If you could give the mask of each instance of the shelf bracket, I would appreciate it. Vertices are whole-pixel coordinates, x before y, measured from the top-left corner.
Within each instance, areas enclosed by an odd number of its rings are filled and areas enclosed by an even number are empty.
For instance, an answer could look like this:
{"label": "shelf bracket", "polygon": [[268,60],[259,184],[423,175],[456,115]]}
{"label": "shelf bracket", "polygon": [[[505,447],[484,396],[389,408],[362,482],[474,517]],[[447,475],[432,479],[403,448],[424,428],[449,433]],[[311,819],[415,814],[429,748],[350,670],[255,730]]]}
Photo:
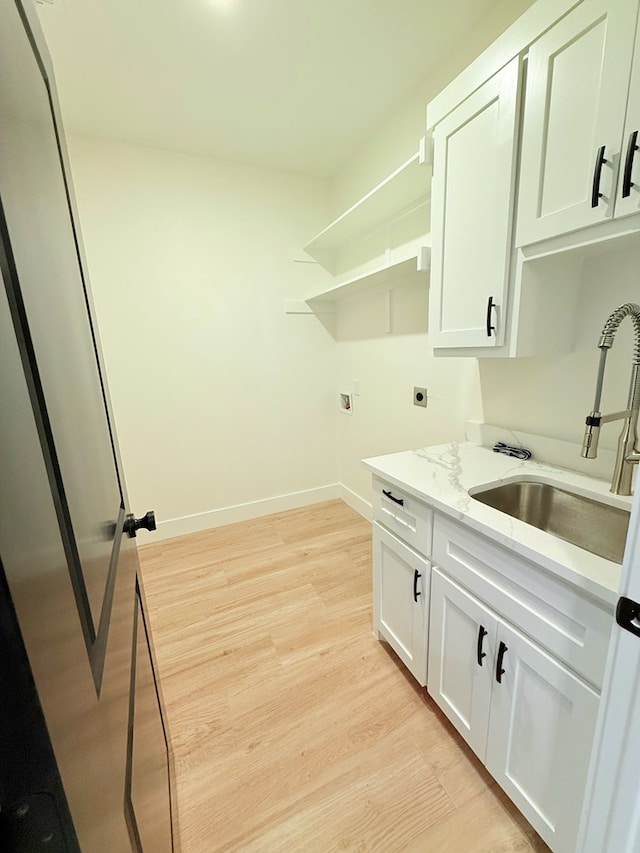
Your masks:
{"label": "shelf bracket", "polygon": [[426,136],[422,136],[419,142],[418,157],[418,163],[423,166],[427,161],[427,143]]}
{"label": "shelf bracket", "polygon": [[428,271],[430,268],[431,252],[431,248],[428,246],[422,246],[418,249],[417,258],[417,272]]}

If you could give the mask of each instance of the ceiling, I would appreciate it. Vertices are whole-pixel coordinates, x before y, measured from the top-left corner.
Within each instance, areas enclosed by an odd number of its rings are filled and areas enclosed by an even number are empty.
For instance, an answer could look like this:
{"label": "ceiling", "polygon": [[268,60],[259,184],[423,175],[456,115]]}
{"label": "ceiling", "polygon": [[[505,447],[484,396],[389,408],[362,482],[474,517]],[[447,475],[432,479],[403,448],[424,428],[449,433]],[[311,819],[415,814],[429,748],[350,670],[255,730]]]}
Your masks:
{"label": "ceiling", "polygon": [[389,116],[500,0],[226,0],[53,0],[37,7],[53,58],[67,127],[73,131],[274,168],[324,176],[335,174]]}

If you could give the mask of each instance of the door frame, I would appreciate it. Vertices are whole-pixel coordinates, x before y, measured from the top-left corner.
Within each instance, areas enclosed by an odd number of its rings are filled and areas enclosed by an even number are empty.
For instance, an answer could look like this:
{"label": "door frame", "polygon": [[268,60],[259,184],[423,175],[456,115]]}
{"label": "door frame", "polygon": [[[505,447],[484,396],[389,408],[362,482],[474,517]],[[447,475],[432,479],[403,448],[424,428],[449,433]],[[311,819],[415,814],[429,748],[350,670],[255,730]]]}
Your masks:
{"label": "door frame", "polygon": [[[632,853],[640,849],[640,706],[640,639],[614,623],[610,642],[598,719],[576,851],[580,853],[601,853],[606,850],[621,853]],[[640,484],[637,482],[620,584],[619,593],[636,601],[640,600]]]}

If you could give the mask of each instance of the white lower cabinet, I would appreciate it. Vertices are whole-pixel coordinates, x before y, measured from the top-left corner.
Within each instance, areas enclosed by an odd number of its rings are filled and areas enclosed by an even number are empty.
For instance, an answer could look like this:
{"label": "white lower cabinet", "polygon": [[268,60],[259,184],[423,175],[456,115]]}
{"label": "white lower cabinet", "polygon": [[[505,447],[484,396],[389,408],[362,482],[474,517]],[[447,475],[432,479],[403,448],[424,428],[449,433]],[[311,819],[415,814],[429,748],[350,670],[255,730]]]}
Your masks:
{"label": "white lower cabinet", "polygon": [[429,693],[464,739],[554,853],[574,853],[613,615],[611,606],[592,597],[528,559],[476,532],[465,524],[437,512],[395,484],[374,479],[373,566],[374,632],[388,643],[416,679]]}
{"label": "white lower cabinet", "polygon": [[576,839],[599,700],[596,692],[535,643],[521,634],[475,597],[435,567],[432,572],[428,681],[428,691],[502,787],[549,846],[557,853],[573,853]]}
{"label": "white lower cabinet", "polygon": [[429,606],[430,563],[374,520],[373,527],[373,581],[374,629],[379,637],[387,642],[422,686],[426,686],[427,664],[427,637]]}
{"label": "white lower cabinet", "polygon": [[495,658],[497,619],[487,608],[434,567],[432,572],[428,666],[428,691],[455,727],[484,763],[492,685],[491,662]]}
{"label": "white lower cabinet", "polygon": [[487,743],[486,767],[533,826],[554,851],[574,852],[599,702],[599,695],[535,644],[499,620],[497,656],[504,649],[501,660],[501,684],[494,677]]}

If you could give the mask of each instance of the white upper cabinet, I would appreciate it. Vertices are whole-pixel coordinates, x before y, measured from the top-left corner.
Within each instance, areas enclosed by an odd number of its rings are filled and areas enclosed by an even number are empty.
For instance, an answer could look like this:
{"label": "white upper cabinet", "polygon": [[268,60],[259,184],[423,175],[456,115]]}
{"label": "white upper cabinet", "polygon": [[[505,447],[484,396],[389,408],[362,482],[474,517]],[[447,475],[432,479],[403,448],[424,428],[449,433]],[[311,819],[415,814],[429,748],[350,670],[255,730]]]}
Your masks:
{"label": "white upper cabinet", "polygon": [[[516,239],[516,246],[524,246],[604,221],[623,211],[617,209],[618,188],[624,165],[623,139],[638,7],[637,0],[584,0],[531,45],[529,50],[524,112]],[[636,91],[636,103],[630,102],[630,118],[637,130],[640,92]],[[624,212],[638,212],[637,190]]]}
{"label": "white upper cabinet", "polygon": [[568,352],[579,294],[583,246],[640,231],[640,0],[538,0],[427,106],[427,125],[434,138],[431,220],[432,254],[428,338],[436,356],[516,357]]}
{"label": "white upper cabinet", "polygon": [[437,124],[434,130],[434,165],[432,185],[432,245],[429,330],[432,347],[494,347],[503,344],[510,261],[517,146],[517,128],[519,100],[520,60],[516,58],[474,92]]}
{"label": "white upper cabinet", "polygon": [[640,213],[640,57],[640,19],[639,17],[636,39],[635,56],[632,71],[624,133],[618,190],[615,207],[615,216],[623,216]]}

